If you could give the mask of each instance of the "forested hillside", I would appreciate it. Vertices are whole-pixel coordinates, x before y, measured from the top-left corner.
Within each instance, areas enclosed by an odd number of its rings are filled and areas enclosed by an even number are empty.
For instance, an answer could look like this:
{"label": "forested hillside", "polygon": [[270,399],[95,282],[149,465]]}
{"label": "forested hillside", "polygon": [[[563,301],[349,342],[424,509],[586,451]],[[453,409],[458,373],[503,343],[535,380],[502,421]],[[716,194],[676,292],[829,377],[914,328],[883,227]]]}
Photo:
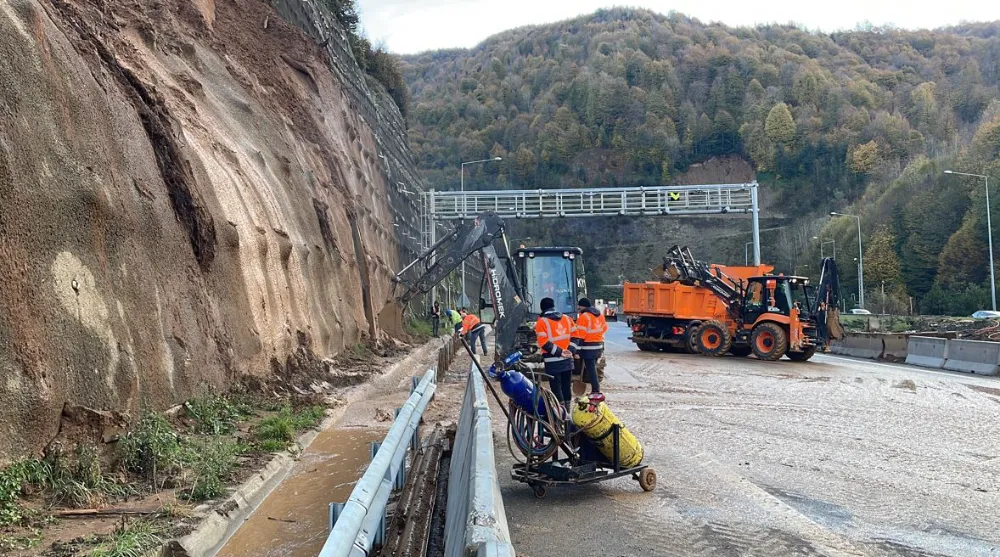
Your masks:
{"label": "forested hillside", "polygon": [[[1000,177],[1000,23],[974,24],[934,31],[871,29],[829,34],[811,33],[792,26],[737,28],[704,24],[678,14],[665,16],[641,10],[614,9],[555,24],[514,30],[495,36],[474,49],[431,52],[405,58],[403,68],[411,93],[410,141],[430,183],[441,189],[458,188],[460,162],[501,155],[503,163],[466,167],[466,183],[495,187],[564,187],[670,183],[691,165],[717,155],[739,155],[752,162],[776,213],[797,219],[792,233],[765,235],[765,250],[792,242],[801,262],[820,252],[813,235],[837,241],[838,255],[858,252],[855,220],[823,218],[831,210],[861,214],[867,251],[866,285],[870,292],[885,287],[901,306],[913,295],[927,312],[962,312],[984,304],[988,273],[983,182],[941,174],[945,168]],[[856,287],[852,257],[841,257],[845,289]],[[729,255],[742,254],[742,240],[729,247]]]}

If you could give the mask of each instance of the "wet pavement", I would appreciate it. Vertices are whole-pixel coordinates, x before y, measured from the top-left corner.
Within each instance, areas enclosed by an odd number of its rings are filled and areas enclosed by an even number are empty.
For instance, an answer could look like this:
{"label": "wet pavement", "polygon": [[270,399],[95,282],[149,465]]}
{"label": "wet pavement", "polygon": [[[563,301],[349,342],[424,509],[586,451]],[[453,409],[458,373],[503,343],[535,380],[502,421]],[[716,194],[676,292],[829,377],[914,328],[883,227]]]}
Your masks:
{"label": "wet pavement", "polygon": [[820,355],[807,363],[761,361],[730,357],[718,359],[659,352],[639,352],[628,340],[628,327],[613,324],[609,336],[605,391],[610,405],[644,444],[647,462],[658,471],[658,488],[646,494],[629,478],[578,488],[553,488],[539,501],[527,486],[509,480],[510,463],[502,415],[494,411],[495,439],[499,473],[513,541],[521,557],[578,556],[754,556],[759,555],[1000,556],[1000,380]]}

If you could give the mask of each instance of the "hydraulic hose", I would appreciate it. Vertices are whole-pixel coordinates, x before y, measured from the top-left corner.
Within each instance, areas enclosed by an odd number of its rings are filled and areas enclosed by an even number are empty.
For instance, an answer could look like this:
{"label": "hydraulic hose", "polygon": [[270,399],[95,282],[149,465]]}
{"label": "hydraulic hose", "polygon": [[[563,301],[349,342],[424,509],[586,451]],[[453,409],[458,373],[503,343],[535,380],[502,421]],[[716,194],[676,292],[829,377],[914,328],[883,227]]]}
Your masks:
{"label": "hydraulic hose", "polygon": [[[533,399],[534,412],[528,411],[509,401],[508,447],[515,460],[520,460],[513,446],[529,461],[543,461],[555,454],[562,442],[562,432],[565,426],[565,415],[562,404],[549,389],[537,385]],[[540,405],[545,409],[544,415],[540,415],[537,410]]]}

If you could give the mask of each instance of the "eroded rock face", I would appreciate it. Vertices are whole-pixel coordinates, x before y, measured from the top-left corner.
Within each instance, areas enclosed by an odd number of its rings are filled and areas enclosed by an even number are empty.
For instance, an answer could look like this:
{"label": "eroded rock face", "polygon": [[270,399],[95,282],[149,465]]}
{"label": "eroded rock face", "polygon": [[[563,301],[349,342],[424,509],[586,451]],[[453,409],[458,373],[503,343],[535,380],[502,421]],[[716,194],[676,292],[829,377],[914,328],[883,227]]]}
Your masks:
{"label": "eroded rock face", "polygon": [[270,360],[284,361],[300,347],[303,334],[316,354],[328,357],[380,330],[373,316],[389,294],[390,278],[399,261],[389,187],[370,127],[354,113],[319,48],[260,1],[118,0],[9,0],[0,3],[0,401],[0,462],[39,451],[57,432],[65,403],[135,415],[139,407],[165,408],[193,394],[202,383],[221,388],[241,374],[271,374]]}

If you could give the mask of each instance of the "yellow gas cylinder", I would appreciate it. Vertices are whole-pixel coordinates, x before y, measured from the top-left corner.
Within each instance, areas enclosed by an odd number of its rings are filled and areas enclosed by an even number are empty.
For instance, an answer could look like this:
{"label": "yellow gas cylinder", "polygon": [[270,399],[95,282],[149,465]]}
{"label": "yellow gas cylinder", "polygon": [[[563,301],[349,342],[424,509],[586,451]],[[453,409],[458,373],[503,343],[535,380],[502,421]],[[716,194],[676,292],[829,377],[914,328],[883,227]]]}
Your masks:
{"label": "yellow gas cylinder", "polygon": [[614,440],[611,432],[612,426],[616,424],[620,427],[619,444],[619,450],[620,466],[627,468],[638,466],[641,462],[643,457],[643,450],[641,445],[635,437],[613,413],[603,401],[595,403],[587,396],[582,396],[575,399],[571,417],[573,423],[589,438],[593,440],[602,454],[610,460],[613,460],[614,450]]}

